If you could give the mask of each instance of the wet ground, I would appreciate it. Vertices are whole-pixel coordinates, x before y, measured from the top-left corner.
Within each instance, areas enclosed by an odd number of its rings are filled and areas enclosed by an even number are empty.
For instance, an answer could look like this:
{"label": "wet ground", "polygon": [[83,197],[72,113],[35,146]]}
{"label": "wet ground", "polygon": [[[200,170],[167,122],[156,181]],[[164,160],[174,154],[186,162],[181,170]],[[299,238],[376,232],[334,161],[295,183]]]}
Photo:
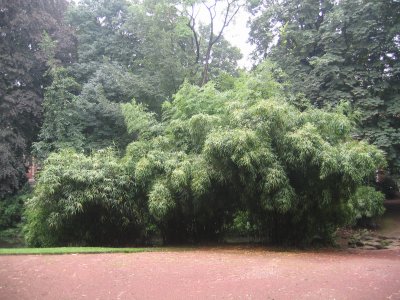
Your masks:
{"label": "wet ground", "polygon": [[[345,242],[359,242],[354,248],[330,249],[315,251],[285,251],[249,246],[207,247],[189,250],[175,250],[160,252],[121,254],[108,254],[0,256],[0,300],[15,299],[353,299],[400,299],[400,247],[397,243],[400,237],[400,199],[384,202],[387,210],[384,216],[377,220],[377,230],[352,231]],[[354,234],[360,234],[360,238],[354,238]]]}
{"label": "wet ground", "polygon": [[68,255],[38,256],[0,256],[0,299],[6,300],[11,299],[353,299],[400,299],[400,250],[355,250],[343,251],[292,252],[272,251],[267,249],[242,247],[204,248],[197,250],[124,254]]}

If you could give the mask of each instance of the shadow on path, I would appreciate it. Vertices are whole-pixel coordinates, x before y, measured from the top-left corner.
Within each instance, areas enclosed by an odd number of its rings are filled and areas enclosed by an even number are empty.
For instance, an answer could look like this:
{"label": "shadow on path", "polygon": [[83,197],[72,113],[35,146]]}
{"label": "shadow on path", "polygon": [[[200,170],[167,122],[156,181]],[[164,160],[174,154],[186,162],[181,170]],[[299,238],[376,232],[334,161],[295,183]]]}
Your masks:
{"label": "shadow on path", "polygon": [[378,228],[376,232],[384,236],[400,239],[400,199],[395,199],[391,200],[385,200],[384,205],[386,210],[383,216],[379,218],[377,222]]}

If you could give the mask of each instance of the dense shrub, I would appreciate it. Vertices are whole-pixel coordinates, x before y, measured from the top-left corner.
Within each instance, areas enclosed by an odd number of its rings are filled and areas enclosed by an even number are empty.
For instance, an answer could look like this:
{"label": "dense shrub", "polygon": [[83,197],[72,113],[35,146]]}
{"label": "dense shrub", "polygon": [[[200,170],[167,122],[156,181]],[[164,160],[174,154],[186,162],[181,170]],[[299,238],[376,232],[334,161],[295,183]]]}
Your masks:
{"label": "dense shrub", "polygon": [[24,222],[23,217],[24,205],[29,197],[31,196],[31,188],[29,184],[26,184],[18,193],[12,196],[5,197],[4,199],[0,200],[0,243],[2,247],[11,245],[16,246],[23,245],[23,233],[21,229]]}
{"label": "dense shrub", "polygon": [[43,245],[77,243],[102,243],[144,237],[147,229],[154,221],[166,242],[198,241],[222,238],[225,229],[232,226],[256,233],[268,242],[308,244],[315,238],[327,241],[338,226],[351,223],[358,218],[382,213],[382,197],[372,189],[362,186],[377,167],[385,164],[383,153],[373,146],[351,139],[352,122],[344,115],[342,107],[333,112],[310,108],[299,109],[290,104],[284,85],[272,79],[272,74],[280,74],[264,63],[253,75],[244,75],[234,82],[234,88],[220,91],[211,83],[201,87],[184,84],[171,103],[165,103],[162,118],[160,122],[142,106],[134,102],[122,106],[129,132],[138,138],[127,147],[125,156],[119,161],[109,150],[88,157],[69,151],[53,154],[46,163],[33,197],[28,206],[27,238],[30,243]]}
{"label": "dense shrub", "polygon": [[27,244],[35,246],[64,245],[104,245],[132,243],[143,237],[144,232],[145,216],[143,212],[145,204],[138,202],[134,196],[134,183],[111,150],[104,150],[88,156],[69,150],[65,150],[58,153],[54,153],[46,160],[44,169],[41,173],[32,198],[28,201],[26,213],[27,223],[25,228]]}
{"label": "dense shrub", "polygon": [[23,210],[24,204],[29,196],[30,196],[31,190],[30,186],[27,184],[24,188],[20,190],[20,191],[17,195],[7,197],[0,201],[0,230],[3,230],[17,227],[21,223],[22,219]]}
{"label": "dense shrub", "polygon": [[[224,228],[231,224],[238,212],[248,212],[251,228],[257,227],[266,240],[275,242],[308,243],[315,238],[328,240],[338,225],[348,224],[363,216],[383,213],[382,196],[370,188],[360,188],[373,173],[377,165],[384,164],[383,152],[363,142],[354,141],[350,135],[353,123],[344,115],[342,106],[333,112],[310,108],[301,111],[288,103],[284,85],[272,80],[270,65],[264,64],[253,75],[237,80],[233,89],[222,92],[215,89],[212,83],[200,88],[186,83],[175,96],[174,101],[164,105],[162,132],[152,121],[141,128],[136,125],[137,132],[143,137],[129,146],[125,160],[129,163],[137,181],[148,193],[149,212],[157,221],[167,240],[194,240],[219,236]],[[136,103],[126,104],[125,115],[129,119],[129,110],[135,111]]]}

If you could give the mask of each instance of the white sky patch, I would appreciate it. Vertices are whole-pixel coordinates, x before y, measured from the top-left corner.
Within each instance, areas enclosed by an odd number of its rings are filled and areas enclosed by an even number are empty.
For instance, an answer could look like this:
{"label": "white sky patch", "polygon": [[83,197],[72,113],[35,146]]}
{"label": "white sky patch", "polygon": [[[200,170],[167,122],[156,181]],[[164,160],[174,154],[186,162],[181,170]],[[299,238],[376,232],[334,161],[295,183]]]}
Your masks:
{"label": "white sky patch", "polygon": [[[232,21],[224,30],[223,36],[234,46],[238,47],[243,55],[243,57],[238,63],[240,67],[245,68],[249,70],[252,67],[251,52],[256,48],[248,42],[250,30],[247,23],[251,15],[247,12],[245,7],[241,7],[237,14],[235,16]],[[207,10],[201,5],[198,12],[197,18],[201,23],[206,24],[210,24],[210,17]],[[221,28],[223,22],[222,18],[221,11],[218,11],[217,15],[214,21],[215,23],[215,27],[214,32],[218,33]]]}
{"label": "white sky patch", "polygon": [[251,15],[242,8],[235,17],[232,23],[226,30],[225,34],[225,38],[233,45],[239,48],[243,54],[243,58],[239,62],[239,66],[248,69],[252,68],[251,52],[256,48],[248,42],[249,36],[249,32],[250,30],[247,23],[250,16]]}

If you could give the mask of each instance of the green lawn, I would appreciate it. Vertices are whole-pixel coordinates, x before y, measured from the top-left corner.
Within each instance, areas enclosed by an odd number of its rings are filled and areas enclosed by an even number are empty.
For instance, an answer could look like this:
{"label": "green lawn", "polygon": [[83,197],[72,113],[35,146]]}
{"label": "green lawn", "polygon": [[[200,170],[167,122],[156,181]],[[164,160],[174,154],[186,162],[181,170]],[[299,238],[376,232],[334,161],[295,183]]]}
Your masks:
{"label": "green lawn", "polygon": [[17,255],[36,254],[40,255],[47,254],[70,254],[93,253],[133,253],[140,252],[161,251],[161,248],[120,248],[98,247],[55,247],[53,248],[0,248],[0,255]]}

